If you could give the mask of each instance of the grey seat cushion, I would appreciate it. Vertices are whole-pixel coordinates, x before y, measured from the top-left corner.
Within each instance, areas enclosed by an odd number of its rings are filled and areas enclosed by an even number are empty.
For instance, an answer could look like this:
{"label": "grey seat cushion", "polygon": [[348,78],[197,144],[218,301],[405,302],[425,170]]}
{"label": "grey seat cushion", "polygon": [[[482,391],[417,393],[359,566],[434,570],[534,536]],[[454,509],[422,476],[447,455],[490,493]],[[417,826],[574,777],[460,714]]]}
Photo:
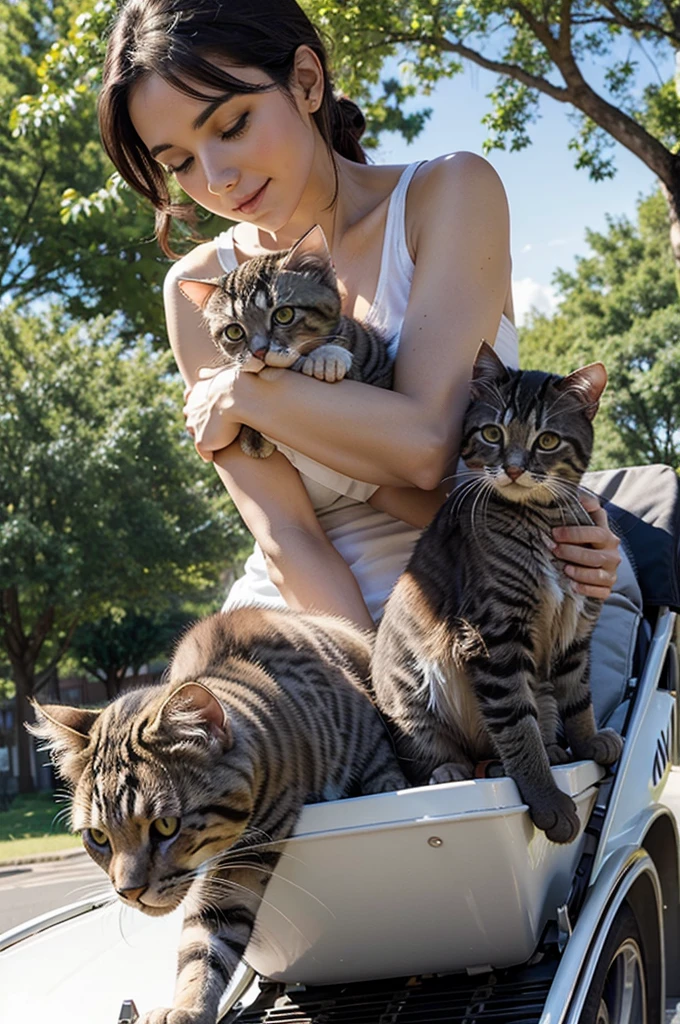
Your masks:
{"label": "grey seat cushion", "polygon": [[591,686],[596,719],[600,726],[607,724],[618,729],[622,727],[625,711],[623,702],[633,670],[635,648],[642,615],[642,595],[630,560],[622,546],[622,558],[613,592],[603,606],[591,643]]}

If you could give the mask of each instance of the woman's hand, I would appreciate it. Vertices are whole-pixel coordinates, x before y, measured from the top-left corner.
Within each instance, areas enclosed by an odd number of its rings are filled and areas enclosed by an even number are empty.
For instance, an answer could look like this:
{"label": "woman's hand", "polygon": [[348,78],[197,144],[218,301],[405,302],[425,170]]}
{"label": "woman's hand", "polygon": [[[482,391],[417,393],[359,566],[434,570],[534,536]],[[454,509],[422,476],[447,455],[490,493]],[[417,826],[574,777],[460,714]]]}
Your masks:
{"label": "woman's hand", "polygon": [[184,415],[187,429],[194,441],[197,452],[204,461],[212,461],[214,452],[226,447],[238,436],[241,424],[237,421],[235,413],[235,387],[240,371],[258,373],[264,364],[253,357],[243,367],[217,368],[202,367],[198,372],[199,380],[184,392]]}
{"label": "woman's hand", "polygon": [[582,526],[560,527],[553,529],[553,538],[556,543],[552,554],[566,562],[564,571],[575,583],[577,591],[585,595],[604,600],[610,595],[617,576],[617,568],[621,561],[618,538],[609,527],[607,516],[596,497],[580,490],[579,497],[581,503],[593,520],[593,526]]}

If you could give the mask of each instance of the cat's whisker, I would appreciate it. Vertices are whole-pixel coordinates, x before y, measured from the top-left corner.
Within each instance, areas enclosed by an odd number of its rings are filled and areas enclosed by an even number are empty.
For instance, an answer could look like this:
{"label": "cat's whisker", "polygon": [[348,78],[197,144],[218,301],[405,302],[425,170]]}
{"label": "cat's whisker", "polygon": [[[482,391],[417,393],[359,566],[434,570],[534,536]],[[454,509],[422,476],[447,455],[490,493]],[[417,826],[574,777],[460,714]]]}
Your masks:
{"label": "cat's whisker", "polygon": [[[336,916],[324,902],[303,886],[282,875],[277,875],[278,880],[285,882],[306,895],[316,902],[334,918]],[[254,865],[250,863],[244,862],[229,865],[229,869],[243,869],[259,871],[264,874],[272,875],[276,869],[274,868],[269,869]],[[227,877],[226,882],[230,881]]]}
{"label": "cat's whisker", "polygon": [[[221,889],[217,888],[215,895],[219,895],[232,894],[234,889],[241,890],[257,900],[257,902],[265,905],[277,913],[307,942],[307,937],[297,924],[282,911],[262,895],[257,896],[247,887],[230,879],[226,886]],[[211,883],[222,880],[211,878],[203,881]],[[228,907],[225,912],[228,913]],[[332,913],[327,909],[329,913]]]}

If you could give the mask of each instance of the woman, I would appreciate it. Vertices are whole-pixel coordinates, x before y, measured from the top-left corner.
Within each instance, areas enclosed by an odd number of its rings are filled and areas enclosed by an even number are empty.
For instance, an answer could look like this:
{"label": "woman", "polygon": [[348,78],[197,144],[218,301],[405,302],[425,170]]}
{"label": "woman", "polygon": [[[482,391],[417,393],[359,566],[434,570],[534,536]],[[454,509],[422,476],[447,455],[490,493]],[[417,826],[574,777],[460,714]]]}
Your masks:
{"label": "woman", "polygon": [[[156,206],[159,238],[166,251],[170,217],[179,212],[170,199],[168,176],[202,208],[237,222],[235,229],[195,248],[169,271],[165,291],[168,331],[179,369],[190,388],[185,412],[200,455],[212,461],[259,545],[226,602],[282,603],[344,615],[371,628],[413,546],[418,529],[365,504],[376,493],[392,511],[403,501],[404,519],[423,526],[444,497],[439,485],[455,461],[473,357],[482,338],[493,339],[503,360],[517,366],[517,334],[513,324],[508,208],[502,185],[490,165],[473,154],[457,153],[405,168],[367,165],[359,143],[364,118],[351,102],[334,98],[322,42],[295,0],[131,0],[121,10],[110,40],[100,103],[100,120],[105,148],[125,179]],[[396,355],[394,391],[388,392],[346,380],[332,385],[255,363],[250,373],[200,374],[215,361],[214,347],[198,313],[177,288],[180,277],[214,277],[263,252],[287,248],[315,224],[321,224],[329,243],[343,295],[343,311],[382,326]],[[613,583],[620,555],[603,511],[588,499],[594,526],[555,531],[556,553],[581,591],[606,598]],[[232,443],[244,422],[278,441],[279,451],[266,461],[251,459]]]}

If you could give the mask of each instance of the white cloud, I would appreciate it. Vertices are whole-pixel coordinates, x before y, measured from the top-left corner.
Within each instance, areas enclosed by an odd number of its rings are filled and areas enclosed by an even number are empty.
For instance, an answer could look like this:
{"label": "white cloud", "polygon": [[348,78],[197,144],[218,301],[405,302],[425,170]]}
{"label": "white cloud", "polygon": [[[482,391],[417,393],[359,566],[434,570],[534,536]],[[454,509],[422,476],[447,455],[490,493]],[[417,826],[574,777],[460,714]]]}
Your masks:
{"label": "white cloud", "polygon": [[525,323],[532,308],[549,315],[557,309],[558,303],[556,290],[550,285],[541,284],[530,277],[526,277],[518,280],[514,280],[512,285],[515,314],[517,325],[521,326]]}

